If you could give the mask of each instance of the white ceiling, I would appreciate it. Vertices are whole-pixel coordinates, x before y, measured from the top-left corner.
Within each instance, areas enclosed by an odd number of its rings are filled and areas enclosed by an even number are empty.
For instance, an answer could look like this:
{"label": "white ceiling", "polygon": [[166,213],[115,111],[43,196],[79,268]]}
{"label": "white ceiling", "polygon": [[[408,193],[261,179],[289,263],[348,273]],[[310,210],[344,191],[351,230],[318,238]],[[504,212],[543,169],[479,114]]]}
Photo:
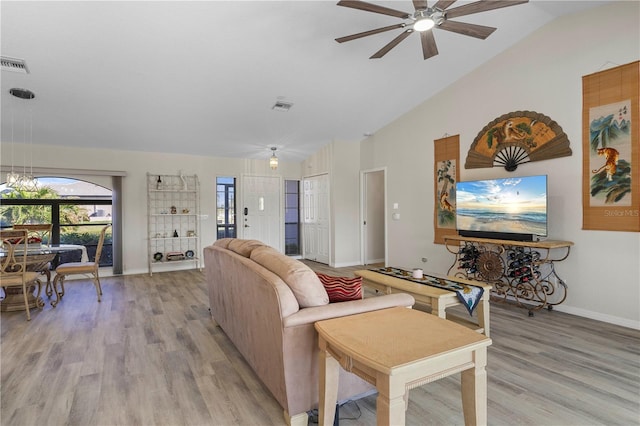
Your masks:
{"label": "white ceiling", "polygon": [[[1,1],[1,55],[25,59],[31,73],[26,75],[2,71],[2,140],[18,142],[24,137],[24,126],[19,123],[27,108],[33,119],[33,143],[246,158],[268,158],[271,146],[278,147],[278,156],[285,161],[300,161],[332,140],[360,141],[365,133],[373,133],[533,31],[561,15],[600,5],[603,1],[552,1],[532,0],[527,4],[461,17],[455,20],[498,27],[488,39],[480,40],[441,30],[434,32],[440,55],[423,61],[419,37],[413,34],[380,60],[367,59],[402,30],[396,30],[340,44],[334,38],[401,22],[398,18],[337,6],[335,1],[102,1]],[[9,95],[10,87],[29,88],[37,97],[27,102]],[[370,2],[409,12],[414,11],[411,0]],[[278,99],[295,104],[289,112],[277,112],[271,108]],[[451,8],[469,2],[459,0]]]}

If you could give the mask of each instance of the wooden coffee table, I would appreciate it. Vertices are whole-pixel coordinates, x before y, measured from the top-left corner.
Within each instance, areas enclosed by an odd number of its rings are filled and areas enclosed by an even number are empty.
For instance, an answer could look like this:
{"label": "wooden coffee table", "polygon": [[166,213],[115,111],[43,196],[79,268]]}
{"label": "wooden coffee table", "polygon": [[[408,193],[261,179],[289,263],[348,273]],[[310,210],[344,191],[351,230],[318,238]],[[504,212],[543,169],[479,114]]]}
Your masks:
{"label": "wooden coffee table", "polygon": [[442,278],[462,284],[477,286],[484,289],[483,295],[476,308],[478,324],[458,316],[447,316],[446,310],[448,307],[462,305],[455,292],[398,278],[371,270],[359,270],[354,272],[355,275],[363,278],[363,285],[386,294],[397,293],[407,293],[413,296],[417,303],[425,304],[431,307],[431,313],[441,318],[449,319],[460,323],[486,335],[490,337],[490,315],[489,302],[491,285],[482,282],[447,276]]}
{"label": "wooden coffee table", "polygon": [[327,426],[333,424],[338,387],[339,365],[377,387],[378,394],[377,401],[377,425],[403,425],[405,421],[405,412],[408,402],[408,390],[453,374],[461,373],[461,391],[465,425],[485,425],[487,421],[487,378],[486,374],[487,348],[491,343],[491,339],[460,325],[426,313],[407,308],[397,307],[321,321],[314,324],[319,336],[319,424]]}

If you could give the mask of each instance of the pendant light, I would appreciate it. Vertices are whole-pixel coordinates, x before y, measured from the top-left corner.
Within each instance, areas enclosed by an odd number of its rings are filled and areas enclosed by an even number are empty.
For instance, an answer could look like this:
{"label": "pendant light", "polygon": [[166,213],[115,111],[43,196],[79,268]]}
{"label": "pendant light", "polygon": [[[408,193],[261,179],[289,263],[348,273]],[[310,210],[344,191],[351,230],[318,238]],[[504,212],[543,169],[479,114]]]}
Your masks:
{"label": "pendant light", "polygon": [[271,147],[272,153],[272,155],[269,160],[269,165],[272,170],[276,170],[278,167],[278,159],[276,155],[276,153],[277,147]]}
{"label": "pendant light", "polygon": [[[7,184],[14,188],[30,192],[34,192],[38,190],[38,181],[33,175],[32,159],[33,157],[32,145],[33,141],[33,123],[32,110],[29,108],[29,146],[27,146],[27,114],[25,107],[23,117],[23,142],[24,146],[23,157],[23,175],[14,172],[13,167],[14,124],[13,109],[12,112],[12,167],[11,171],[7,176]],[[15,88],[8,90],[12,96],[25,100],[30,100],[35,98],[35,94],[31,91],[27,89]],[[30,165],[30,173],[27,175],[26,160],[26,154],[27,148],[29,149]]]}
{"label": "pendant light", "polygon": [[15,109],[11,108],[11,170],[7,173],[6,180],[6,186],[13,188],[17,187],[18,182],[20,178],[20,175],[14,171],[14,144],[15,146],[14,137],[14,127],[15,123],[14,110]]}

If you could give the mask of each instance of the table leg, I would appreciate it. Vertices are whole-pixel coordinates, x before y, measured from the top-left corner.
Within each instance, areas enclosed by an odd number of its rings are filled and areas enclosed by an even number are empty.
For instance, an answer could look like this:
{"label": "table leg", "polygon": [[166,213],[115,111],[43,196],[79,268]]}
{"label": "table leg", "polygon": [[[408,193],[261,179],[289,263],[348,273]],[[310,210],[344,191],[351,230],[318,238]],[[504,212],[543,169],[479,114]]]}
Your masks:
{"label": "table leg", "polygon": [[485,346],[474,351],[474,367],[466,370],[461,373],[461,386],[463,410],[464,418],[466,426],[483,426],[487,424],[487,376],[486,372],[487,352]]}
{"label": "table leg", "polygon": [[485,291],[479,303],[476,308],[477,310],[478,321],[479,327],[483,329],[485,336],[490,337],[490,307],[489,302],[490,296],[489,291]]}
{"label": "table leg", "polygon": [[332,426],[334,421],[337,399],[339,371],[340,366],[337,360],[331,354],[327,352],[327,344],[325,340],[319,336],[319,344],[320,350],[319,357],[319,415],[318,424],[324,426]]}
{"label": "table leg", "polygon": [[378,373],[376,384],[378,392],[378,396],[376,400],[376,414],[378,426],[400,425],[404,425],[408,398],[408,392],[405,381],[396,377],[387,375],[382,373]]}
{"label": "table leg", "polygon": [[439,297],[432,297],[431,300],[431,314],[436,315],[441,318],[446,319],[446,308],[445,304],[441,304],[438,298]]}

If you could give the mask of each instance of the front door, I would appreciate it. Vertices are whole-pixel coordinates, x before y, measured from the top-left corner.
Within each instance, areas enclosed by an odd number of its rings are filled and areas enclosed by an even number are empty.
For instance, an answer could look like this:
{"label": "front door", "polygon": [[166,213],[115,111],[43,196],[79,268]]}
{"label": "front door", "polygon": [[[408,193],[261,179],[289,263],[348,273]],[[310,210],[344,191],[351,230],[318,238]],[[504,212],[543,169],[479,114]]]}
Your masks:
{"label": "front door", "polygon": [[282,252],[282,235],[281,204],[282,194],[280,177],[264,176],[245,176],[243,178],[243,209],[240,213],[242,218],[241,226],[243,231],[243,238],[258,240],[273,247]]}

